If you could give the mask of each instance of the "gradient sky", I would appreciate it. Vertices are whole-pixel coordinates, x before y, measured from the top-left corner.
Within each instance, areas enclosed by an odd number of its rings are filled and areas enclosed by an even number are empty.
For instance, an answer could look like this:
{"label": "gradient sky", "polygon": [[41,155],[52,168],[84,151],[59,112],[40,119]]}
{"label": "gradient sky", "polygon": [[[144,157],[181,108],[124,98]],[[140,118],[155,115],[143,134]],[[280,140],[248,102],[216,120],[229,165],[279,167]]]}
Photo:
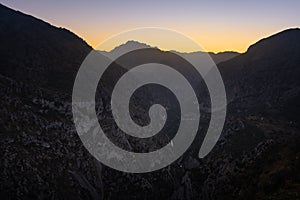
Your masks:
{"label": "gradient sky", "polygon": [[[109,0],[105,1],[97,0],[84,1],[74,0],[68,0],[64,1],[60,0],[1,0],[1,3],[7,6],[42,19],[56,26],[64,27],[72,31],[81,37],[94,47],[109,37],[123,31],[135,28],[144,27],[161,27],[176,30],[190,37],[200,44],[207,51],[217,52],[231,50],[241,52],[247,51],[248,46],[262,38],[268,36],[285,29],[295,27],[300,27],[300,0],[255,0],[251,1],[233,0],[225,0],[221,1],[207,0],[183,1],[175,0],[152,0],[148,1],[136,0]],[[193,51],[193,49],[184,49],[184,51]]]}

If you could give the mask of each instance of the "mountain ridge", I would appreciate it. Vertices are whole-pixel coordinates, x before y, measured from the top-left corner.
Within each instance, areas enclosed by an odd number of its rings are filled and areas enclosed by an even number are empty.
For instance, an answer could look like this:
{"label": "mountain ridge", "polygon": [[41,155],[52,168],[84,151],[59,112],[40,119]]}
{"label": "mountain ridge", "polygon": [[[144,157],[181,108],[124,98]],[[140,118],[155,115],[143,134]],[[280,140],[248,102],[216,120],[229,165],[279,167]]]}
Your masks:
{"label": "mountain ridge", "polygon": [[[207,54],[213,59],[216,64],[220,63],[233,58],[236,56],[240,55],[238,52],[230,51],[219,52],[219,53],[201,51],[189,52],[181,52],[176,50],[165,50],[167,51],[173,52],[183,56],[184,57],[188,57],[192,59],[192,60],[196,60],[197,58],[201,59],[201,56],[205,56]],[[113,49],[109,51],[97,50],[100,52],[104,55],[107,56],[109,55],[114,58],[116,57],[132,50],[143,48],[155,48],[160,50],[161,51],[166,51],[160,49],[160,48],[152,46],[148,44],[134,40],[128,40],[128,41],[113,48]]]}
{"label": "mountain ridge", "polygon": [[278,106],[282,108],[283,106],[291,107],[287,110],[293,110],[293,114],[294,118],[299,119],[299,117],[296,117],[299,110],[297,107],[297,101],[300,101],[299,95],[300,87],[300,82],[299,78],[300,74],[300,29],[289,29],[263,39],[252,45],[245,53],[227,61],[220,63],[218,66],[223,78],[226,89],[229,102],[234,102],[233,104],[241,106],[243,109],[247,108],[265,109]]}
{"label": "mountain ridge", "polygon": [[6,7],[4,5],[0,5],[0,51],[1,55],[0,62],[0,73],[16,80],[28,82],[28,81],[42,87],[59,91],[71,91],[75,76],[83,60],[92,49],[84,40],[68,30],[63,28],[59,28],[29,15],[24,15],[20,12]]}
{"label": "mountain ridge", "polygon": [[[279,52],[270,45],[262,45],[263,49],[255,48],[248,52],[218,64],[225,85],[229,100],[226,120],[222,134],[213,150],[204,158],[200,160],[191,149],[168,167],[151,173],[143,174],[133,174],[120,172],[103,165],[92,157],[82,144],[74,125],[71,100],[67,96],[73,83],[73,79],[82,61],[91,49],[79,39],[70,38],[58,30],[58,35],[46,34],[43,28],[38,30],[33,26],[28,27],[29,33],[19,28],[24,23],[23,19],[6,22],[0,6],[0,21],[6,23],[0,23],[1,56],[0,73],[0,125],[1,129],[0,152],[0,199],[150,199],[299,199],[300,167],[299,117],[300,103],[299,70],[299,49],[297,43],[287,38],[282,41],[289,41]],[[95,110],[102,113],[108,112],[110,108],[103,94],[101,103]],[[118,132],[110,124],[104,128],[114,135],[119,136]],[[128,144],[126,137],[114,137],[115,140]],[[97,134],[92,121],[83,128],[93,128]],[[77,46],[73,51],[68,45]],[[64,95],[53,91],[64,91]],[[43,26],[48,33],[49,26]],[[286,42],[279,42],[279,47]],[[196,149],[199,145],[191,144]],[[133,114],[141,120],[140,115]],[[19,36],[17,30],[22,30]]]}

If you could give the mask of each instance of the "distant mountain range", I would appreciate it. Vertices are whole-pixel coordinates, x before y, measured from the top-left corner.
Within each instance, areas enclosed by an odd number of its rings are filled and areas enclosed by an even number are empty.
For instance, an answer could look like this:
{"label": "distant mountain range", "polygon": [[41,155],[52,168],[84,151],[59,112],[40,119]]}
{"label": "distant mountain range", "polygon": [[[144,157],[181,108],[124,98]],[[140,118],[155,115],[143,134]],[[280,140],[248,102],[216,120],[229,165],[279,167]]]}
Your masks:
{"label": "distant mountain range", "polygon": [[[71,32],[63,28],[58,28],[36,18],[8,8],[0,4],[0,38],[1,48],[0,46],[1,60],[0,69],[2,75],[23,81],[29,80],[31,84],[36,84],[41,87],[57,90],[71,91],[75,76],[78,69],[85,57],[92,49],[86,42]],[[225,52],[217,54],[210,53],[211,57],[217,62],[224,61],[239,54],[232,52]],[[131,41],[117,47],[110,53],[122,52],[126,48],[131,48],[136,45],[139,46],[147,46],[146,44]],[[188,55],[192,57],[203,54],[200,52],[196,52]]]}
{"label": "distant mountain range", "polygon": [[[197,149],[198,144],[193,144],[191,149],[169,167],[149,174],[131,174],[119,172],[109,168],[96,161],[83,146],[76,132],[73,121],[70,96],[76,74],[83,60],[92,49],[85,41],[66,29],[55,27],[39,19],[0,5],[0,121],[0,199],[7,199],[298,199],[300,195],[300,148],[299,134],[300,130],[300,28],[289,29],[259,41],[250,46],[246,53],[228,52],[210,55],[217,65],[223,78],[229,103],[226,121],[222,135],[214,149],[203,159],[198,159],[193,148]],[[107,53],[112,53],[137,45],[148,46],[137,42],[130,41]],[[110,108],[102,102],[96,111],[106,113]],[[182,53],[183,56],[200,57],[203,52]],[[113,134],[119,136],[115,129],[106,126]],[[128,142],[126,137],[116,137],[124,143]],[[100,97],[105,100],[106,95]]]}
{"label": "distant mountain range", "polygon": [[[155,48],[160,49],[157,47],[153,47],[147,44],[132,40],[131,41],[127,41],[127,42],[116,47],[110,51],[109,52],[105,51],[99,51],[104,55],[108,55],[108,54],[113,57],[116,57],[116,55],[121,55],[131,50],[131,49],[150,48]],[[230,59],[235,57],[235,56],[239,55],[239,53],[231,51],[227,51],[229,52],[222,52],[218,53],[208,52],[208,54],[209,54],[216,64]],[[202,51],[189,53],[174,51],[176,50],[171,50],[171,52],[175,52],[183,56],[193,60],[201,59],[201,57],[207,54],[207,52],[200,52]]]}

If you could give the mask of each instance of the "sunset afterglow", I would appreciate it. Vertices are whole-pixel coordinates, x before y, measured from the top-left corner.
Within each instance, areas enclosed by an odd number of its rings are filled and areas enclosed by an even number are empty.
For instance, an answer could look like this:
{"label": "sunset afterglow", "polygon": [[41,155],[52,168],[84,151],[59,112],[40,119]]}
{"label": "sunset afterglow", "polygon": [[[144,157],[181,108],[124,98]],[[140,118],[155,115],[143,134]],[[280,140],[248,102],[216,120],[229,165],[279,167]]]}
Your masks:
{"label": "sunset afterglow", "polygon": [[[254,43],[260,39],[271,35],[287,28],[295,27],[299,27],[300,14],[299,13],[300,2],[288,0],[286,1],[232,1],[165,1],[119,1],[115,0],[109,1],[66,1],[64,2],[56,0],[52,1],[40,1],[2,0],[3,4],[42,19],[56,26],[67,28],[81,37],[89,44],[94,47],[114,35],[124,31],[141,27],[159,27],[171,29],[182,33],[190,37],[198,43],[207,51],[217,52],[226,51],[232,51],[245,52],[250,44]],[[177,50],[188,52],[194,51],[195,49],[179,45]],[[112,49],[112,46],[104,50]]]}

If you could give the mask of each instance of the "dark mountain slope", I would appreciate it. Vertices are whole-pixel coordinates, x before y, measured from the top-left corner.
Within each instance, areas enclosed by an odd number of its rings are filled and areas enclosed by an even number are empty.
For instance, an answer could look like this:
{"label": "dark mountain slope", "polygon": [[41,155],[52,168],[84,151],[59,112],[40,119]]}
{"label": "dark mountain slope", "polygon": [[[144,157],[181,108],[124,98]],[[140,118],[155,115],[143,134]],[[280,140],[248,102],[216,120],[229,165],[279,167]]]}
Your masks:
{"label": "dark mountain slope", "polygon": [[228,61],[219,64],[219,68],[223,76],[229,101],[235,107],[247,109],[254,109],[262,110],[277,106],[281,107],[286,106],[294,106],[293,111],[300,111],[299,103],[300,85],[300,29],[289,29],[262,40],[251,46],[248,48],[247,52]]}
{"label": "dark mountain slope", "polygon": [[[300,178],[299,167],[300,146],[298,124],[282,115],[290,110],[298,111],[294,106],[297,98],[299,70],[298,29],[281,33],[260,42],[250,48],[248,52],[219,65],[231,102],[222,136],[211,153],[201,160],[188,153],[166,168],[152,173],[142,174],[131,174],[119,172],[96,162],[83,146],[77,134],[73,123],[70,100],[68,96],[49,89],[68,91],[77,69],[90,49],[82,40],[65,30],[59,29],[34,18],[1,6],[1,60],[0,83],[0,199],[299,199]],[[288,56],[281,57],[284,48]],[[108,111],[104,105],[99,110]],[[291,70],[280,70],[281,66]],[[28,23],[25,29],[19,28]],[[58,55],[63,59],[56,59]],[[119,138],[125,142],[125,138]]]}
{"label": "dark mountain slope", "polygon": [[65,29],[55,27],[43,21],[22,13],[15,11],[0,4],[0,62],[0,74],[14,79],[29,82],[38,86],[50,89],[61,90],[70,92],[72,87],[73,80],[78,69],[83,60],[92,48],[80,38],[71,32]]}

